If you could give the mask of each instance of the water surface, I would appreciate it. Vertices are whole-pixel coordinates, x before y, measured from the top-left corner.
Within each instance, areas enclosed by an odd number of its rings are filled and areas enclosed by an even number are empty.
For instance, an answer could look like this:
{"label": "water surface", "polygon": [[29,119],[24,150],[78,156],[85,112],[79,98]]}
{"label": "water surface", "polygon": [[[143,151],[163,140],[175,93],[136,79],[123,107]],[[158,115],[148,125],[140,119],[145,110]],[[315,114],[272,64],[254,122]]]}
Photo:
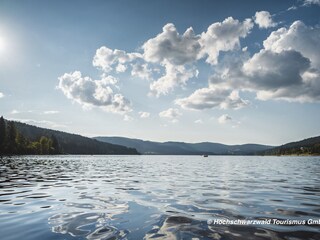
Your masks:
{"label": "water surface", "polygon": [[281,225],[270,224],[260,225],[226,225],[208,224],[208,220],[217,219],[264,219],[297,220],[320,219],[320,157],[284,157],[210,156],[206,158],[199,156],[25,156],[0,159],[0,239],[22,239],[26,240],[45,239],[284,239],[288,240],[307,239],[320,239],[320,225],[315,224]]}

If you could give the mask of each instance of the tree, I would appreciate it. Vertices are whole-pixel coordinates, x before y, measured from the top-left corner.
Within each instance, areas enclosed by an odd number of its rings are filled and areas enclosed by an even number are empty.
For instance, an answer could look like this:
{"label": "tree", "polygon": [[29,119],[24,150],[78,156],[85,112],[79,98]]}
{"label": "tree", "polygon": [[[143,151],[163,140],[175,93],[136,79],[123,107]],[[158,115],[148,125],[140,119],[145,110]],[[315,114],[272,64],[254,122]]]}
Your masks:
{"label": "tree", "polygon": [[27,147],[29,143],[28,139],[25,138],[21,133],[17,131],[16,137],[17,151],[18,154],[26,154],[27,152]]}
{"label": "tree", "polygon": [[0,121],[0,154],[1,156],[4,152],[5,147],[6,133],[6,126],[3,116],[1,116]]}
{"label": "tree", "polygon": [[59,143],[55,135],[52,134],[51,137],[52,145],[51,154],[57,154],[61,153],[61,148]]}
{"label": "tree", "polygon": [[49,141],[48,141],[49,139],[44,136],[42,136],[39,141],[41,148],[41,154],[48,154],[49,152]]}
{"label": "tree", "polygon": [[10,154],[16,154],[17,152],[17,148],[16,139],[17,133],[16,128],[13,121],[9,121],[8,123],[7,130],[7,138],[6,151]]}

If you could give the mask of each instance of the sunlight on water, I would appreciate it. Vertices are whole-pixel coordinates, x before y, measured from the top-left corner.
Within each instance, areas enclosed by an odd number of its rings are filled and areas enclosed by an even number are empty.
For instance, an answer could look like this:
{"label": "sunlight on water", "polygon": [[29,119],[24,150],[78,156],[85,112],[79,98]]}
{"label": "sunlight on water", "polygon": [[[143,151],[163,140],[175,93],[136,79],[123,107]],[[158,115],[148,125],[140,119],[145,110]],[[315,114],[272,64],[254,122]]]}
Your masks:
{"label": "sunlight on water", "polygon": [[320,219],[320,157],[265,157],[213,156],[206,158],[198,156],[27,156],[0,159],[0,239],[153,239],[306,239],[320,239],[320,225],[277,225],[273,224],[259,225],[222,225],[208,224],[209,219],[284,219],[299,220]]}

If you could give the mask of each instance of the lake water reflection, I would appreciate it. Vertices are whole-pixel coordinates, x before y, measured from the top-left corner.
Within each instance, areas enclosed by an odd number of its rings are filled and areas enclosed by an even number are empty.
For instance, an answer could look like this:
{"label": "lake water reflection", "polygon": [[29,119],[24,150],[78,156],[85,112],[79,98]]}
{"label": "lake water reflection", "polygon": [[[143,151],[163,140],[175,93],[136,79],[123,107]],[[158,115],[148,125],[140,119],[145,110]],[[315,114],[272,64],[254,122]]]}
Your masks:
{"label": "lake water reflection", "polygon": [[320,225],[277,225],[273,224],[257,225],[222,225],[208,224],[208,219],[268,219],[297,220],[320,219],[320,157],[299,157],[211,156],[204,158],[200,156],[25,156],[0,159],[0,239],[33,239],[169,239],[299,239],[320,239]]}

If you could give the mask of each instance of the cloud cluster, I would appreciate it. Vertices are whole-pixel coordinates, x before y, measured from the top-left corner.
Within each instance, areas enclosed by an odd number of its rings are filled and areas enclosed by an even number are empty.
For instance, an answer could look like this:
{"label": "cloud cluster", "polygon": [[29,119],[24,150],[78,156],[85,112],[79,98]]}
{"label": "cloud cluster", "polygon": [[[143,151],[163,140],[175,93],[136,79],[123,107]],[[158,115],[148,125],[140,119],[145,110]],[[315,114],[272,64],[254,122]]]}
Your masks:
{"label": "cloud cluster", "polygon": [[110,112],[121,113],[126,113],[131,111],[130,102],[120,94],[115,94],[111,88],[109,84],[110,84],[110,77],[99,80],[94,80],[89,77],[82,77],[81,72],[77,71],[71,73],[65,73],[63,76],[59,77],[59,83],[58,87],[64,94],[68,98],[80,104],[85,108],[97,107],[101,108],[106,111]]}
{"label": "cloud cluster", "polygon": [[[298,20],[288,27],[282,27],[272,32],[263,42],[263,46],[259,51],[252,54],[249,53],[250,46],[246,47],[241,46],[241,39],[248,37],[255,23],[260,29],[275,27],[280,23],[275,23],[270,13],[266,11],[259,11],[252,17],[242,21],[229,17],[222,21],[213,23],[203,32],[198,34],[190,27],[183,34],[179,33],[175,25],[171,23],[166,24],[160,33],[145,41],[138,52],[128,52],[103,46],[97,50],[92,62],[93,66],[102,72],[100,80],[94,80],[89,77],[82,77],[80,72],[67,73],[59,78],[59,88],[67,97],[87,108],[95,106],[110,112],[126,114],[131,111],[130,101],[119,93],[114,93],[113,87],[117,87],[119,79],[111,75],[127,72],[134,78],[149,80],[150,94],[158,97],[168,94],[178,87],[187,86],[189,80],[198,78],[199,71],[196,64],[200,61],[206,62],[213,72],[209,80],[208,86],[197,89],[190,95],[176,99],[174,103],[184,109],[200,110],[216,108],[223,109],[239,109],[250,105],[249,101],[241,97],[246,90],[256,94],[256,98],[262,100],[281,100],[305,102],[320,101],[320,26],[310,27]],[[177,108],[169,108],[159,114],[160,117],[175,123],[181,114]],[[304,5],[319,4],[319,0],[305,0]],[[146,112],[139,112],[140,118],[146,118],[151,115]],[[220,121],[229,121],[228,115],[223,115]],[[124,120],[130,120],[127,114]]]}
{"label": "cloud cluster", "polygon": [[197,90],[188,97],[178,99],[174,102],[185,109],[194,109],[198,110],[215,108],[230,109],[237,109],[249,105],[249,102],[239,97],[239,89],[256,93],[257,100],[280,100],[306,102],[320,101],[320,27],[309,27],[300,21],[296,21],[288,28],[281,28],[271,33],[270,35],[263,43],[264,48],[251,56],[244,52],[229,56],[227,54],[215,68],[215,73],[209,80],[209,87]]}
{"label": "cloud cluster", "polygon": [[288,28],[281,28],[271,33],[269,37],[263,42],[264,48],[251,57],[247,57],[232,59],[224,62],[222,67],[211,80],[210,87],[226,87],[232,89],[240,89],[255,92],[258,99],[263,100],[280,100],[306,102],[320,101],[320,53],[318,49],[320,49],[320,42],[316,39],[320,39],[320,27],[309,27],[300,21],[296,21]]}

